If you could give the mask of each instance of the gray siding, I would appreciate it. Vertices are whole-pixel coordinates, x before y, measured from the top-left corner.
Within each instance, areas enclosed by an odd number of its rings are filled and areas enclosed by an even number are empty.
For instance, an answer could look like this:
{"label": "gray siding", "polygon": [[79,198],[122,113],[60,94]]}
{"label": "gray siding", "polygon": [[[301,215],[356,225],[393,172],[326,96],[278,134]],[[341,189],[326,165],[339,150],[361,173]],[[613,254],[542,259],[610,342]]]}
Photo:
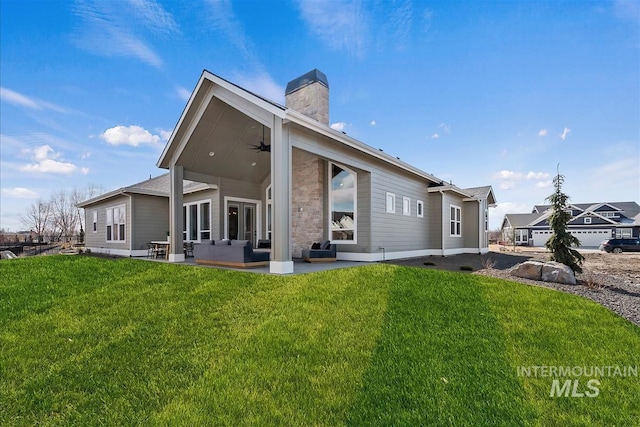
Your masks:
{"label": "gray siding", "polygon": [[464,202],[462,209],[462,215],[463,219],[462,224],[462,233],[463,243],[465,248],[479,248],[479,232],[478,227],[480,218],[479,217],[479,204],[476,200],[471,202]]}
{"label": "gray siding", "polygon": [[[85,218],[86,224],[89,224],[89,232],[85,233],[86,247],[127,250],[131,249],[131,228],[132,221],[130,200],[128,196],[121,195],[85,208]],[[118,206],[124,204],[126,212],[125,237],[125,242],[107,242],[106,237],[106,209],[112,207]],[[92,226],[93,221],[92,212],[97,211],[98,215],[97,220],[97,232],[94,234]]]}
{"label": "gray siding", "polygon": [[131,231],[133,235],[132,248],[134,250],[146,249],[148,242],[156,240],[166,240],[169,229],[169,201],[167,197],[163,197],[143,195],[132,195],[133,205],[133,215],[134,219],[131,227]]}
{"label": "gray siding", "polygon": [[426,201],[425,210],[425,215],[427,219],[430,232],[428,233],[429,243],[428,241],[429,248],[438,249],[442,249],[442,234],[440,231],[442,227],[442,200],[443,196],[439,193],[429,193],[428,198],[428,204]]}
{"label": "gray siding", "polygon": [[[380,164],[376,169],[372,174],[372,188],[371,192],[372,218],[371,222],[373,229],[372,235],[374,252],[380,247],[384,247],[386,252],[428,249],[430,241],[429,201],[426,183],[407,175],[400,174],[390,169],[385,168]],[[387,193],[395,193],[395,213],[386,212],[386,199]],[[417,200],[422,200],[425,205],[425,215],[421,218],[417,217]],[[410,216],[403,215],[403,197],[408,197],[410,201]]]}

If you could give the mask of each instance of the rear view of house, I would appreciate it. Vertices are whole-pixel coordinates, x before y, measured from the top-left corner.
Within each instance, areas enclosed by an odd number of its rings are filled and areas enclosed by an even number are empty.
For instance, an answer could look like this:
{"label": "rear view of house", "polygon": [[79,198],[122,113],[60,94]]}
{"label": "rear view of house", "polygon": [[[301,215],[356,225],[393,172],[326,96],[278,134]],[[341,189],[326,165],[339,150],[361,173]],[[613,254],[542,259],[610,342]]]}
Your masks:
{"label": "rear view of house", "polygon": [[435,254],[446,255],[467,252],[484,252],[488,251],[487,232],[488,210],[496,202],[491,187],[459,188],[329,127],[329,85],[326,76],[317,69],[289,82],[286,91],[286,106],[271,102],[209,72],[204,71],[158,162],[158,166],[169,170],[169,201],[168,212],[171,246],[170,261],[181,261],[184,219],[185,179],[215,187],[219,195],[219,210],[211,209],[212,238],[271,240],[271,272],[282,273],[293,272],[293,260],[314,242],[328,239],[337,246],[337,259],[366,261]]}

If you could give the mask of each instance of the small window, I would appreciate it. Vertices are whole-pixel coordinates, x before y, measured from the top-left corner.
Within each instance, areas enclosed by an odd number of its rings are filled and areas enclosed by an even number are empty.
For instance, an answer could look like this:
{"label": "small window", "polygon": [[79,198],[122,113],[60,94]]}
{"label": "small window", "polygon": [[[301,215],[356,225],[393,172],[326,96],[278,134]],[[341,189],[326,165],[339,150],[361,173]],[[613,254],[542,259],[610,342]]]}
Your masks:
{"label": "small window", "polygon": [[592,218],[590,217],[585,217],[584,220],[584,224],[591,224],[592,222]]}
{"label": "small window", "polygon": [[410,198],[408,197],[403,197],[403,215],[405,216],[409,216],[411,215],[410,208]]}
{"label": "small window", "polygon": [[396,194],[387,192],[386,195],[386,212],[389,213],[395,213],[395,195]]}
{"label": "small window", "polygon": [[450,205],[450,237],[461,237],[461,208],[454,205]]}
{"label": "small window", "polygon": [[93,211],[93,224],[92,229],[93,233],[97,233],[97,211]]}
{"label": "small window", "polygon": [[417,209],[417,217],[422,218],[424,217],[424,202],[418,199],[416,207]]}

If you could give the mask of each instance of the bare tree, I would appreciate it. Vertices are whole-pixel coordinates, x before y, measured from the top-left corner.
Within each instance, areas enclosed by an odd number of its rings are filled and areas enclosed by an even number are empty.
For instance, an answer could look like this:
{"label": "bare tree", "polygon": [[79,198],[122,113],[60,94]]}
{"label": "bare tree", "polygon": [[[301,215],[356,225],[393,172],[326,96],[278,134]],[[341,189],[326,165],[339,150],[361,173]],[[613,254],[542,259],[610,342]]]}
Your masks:
{"label": "bare tree", "polygon": [[64,242],[68,242],[71,237],[76,233],[79,224],[78,219],[79,219],[78,210],[73,202],[73,192],[70,193],[64,190],[60,190],[59,192],[53,194],[51,197],[52,223],[54,228],[54,233],[60,238],[64,239]]}
{"label": "bare tree", "polygon": [[23,225],[36,233],[38,243],[41,243],[51,219],[51,204],[40,199],[39,199],[31,205],[24,214],[21,219]]}

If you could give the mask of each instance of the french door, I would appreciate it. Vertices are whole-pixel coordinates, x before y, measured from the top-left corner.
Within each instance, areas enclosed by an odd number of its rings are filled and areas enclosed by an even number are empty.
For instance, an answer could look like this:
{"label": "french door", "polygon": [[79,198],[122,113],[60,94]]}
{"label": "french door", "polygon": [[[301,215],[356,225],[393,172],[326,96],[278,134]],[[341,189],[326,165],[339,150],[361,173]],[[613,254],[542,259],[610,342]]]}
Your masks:
{"label": "french door", "polygon": [[227,238],[234,240],[250,240],[254,248],[257,239],[256,204],[254,203],[240,202],[230,201],[227,206]]}

